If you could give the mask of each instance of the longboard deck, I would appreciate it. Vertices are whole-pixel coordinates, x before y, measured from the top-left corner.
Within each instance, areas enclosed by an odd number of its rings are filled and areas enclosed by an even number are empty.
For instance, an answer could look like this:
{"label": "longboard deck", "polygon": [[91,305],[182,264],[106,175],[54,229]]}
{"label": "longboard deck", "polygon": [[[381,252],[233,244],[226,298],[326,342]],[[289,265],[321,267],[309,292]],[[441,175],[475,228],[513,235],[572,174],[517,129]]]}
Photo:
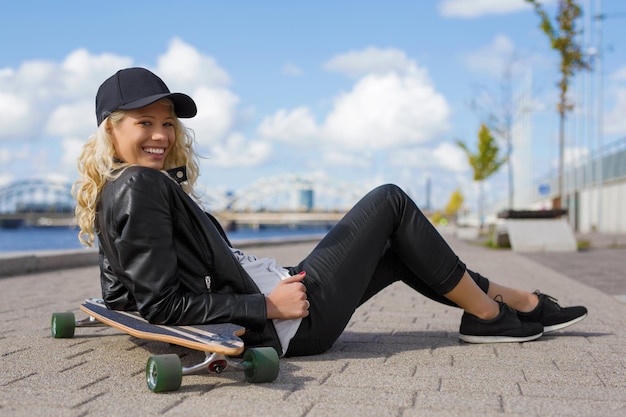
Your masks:
{"label": "longboard deck", "polygon": [[244,328],[234,324],[218,324],[183,326],[157,325],[151,324],[141,317],[138,312],[117,311],[108,309],[100,299],[88,299],[81,305],[80,309],[97,320],[140,339],[164,342],[202,351],[234,356],[242,354],[244,350],[244,342],[238,337],[246,333]]}

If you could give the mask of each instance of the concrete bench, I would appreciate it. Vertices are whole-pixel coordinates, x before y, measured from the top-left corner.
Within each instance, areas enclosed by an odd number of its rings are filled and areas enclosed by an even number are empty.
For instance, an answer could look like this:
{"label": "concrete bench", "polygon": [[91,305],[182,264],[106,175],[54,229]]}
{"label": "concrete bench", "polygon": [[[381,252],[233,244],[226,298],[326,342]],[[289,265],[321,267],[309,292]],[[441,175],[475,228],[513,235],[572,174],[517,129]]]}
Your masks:
{"label": "concrete bench", "polygon": [[522,252],[573,252],[577,250],[577,243],[572,229],[564,216],[568,211],[560,209],[561,210],[521,210],[517,211],[509,210],[497,214],[504,221],[494,229],[494,242],[500,245],[508,241],[513,251]]}

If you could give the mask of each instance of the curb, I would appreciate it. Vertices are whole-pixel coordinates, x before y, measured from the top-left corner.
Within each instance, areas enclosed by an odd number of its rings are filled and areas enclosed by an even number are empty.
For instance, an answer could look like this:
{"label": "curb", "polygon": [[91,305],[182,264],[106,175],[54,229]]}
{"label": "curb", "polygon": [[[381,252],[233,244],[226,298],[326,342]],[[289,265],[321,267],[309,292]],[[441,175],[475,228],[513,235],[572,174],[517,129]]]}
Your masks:
{"label": "curb", "polygon": [[[34,273],[98,265],[99,259],[98,248],[84,248],[80,249],[60,250],[6,253],[0,253],[0,278],[12,276],[26,275]],[[232,241],[233,246],[238,248],[286,245],[293,243],[311,242],[318,241],[325,235],[323,234],[301,236],[283,237],[260,239],[244,239]]]}

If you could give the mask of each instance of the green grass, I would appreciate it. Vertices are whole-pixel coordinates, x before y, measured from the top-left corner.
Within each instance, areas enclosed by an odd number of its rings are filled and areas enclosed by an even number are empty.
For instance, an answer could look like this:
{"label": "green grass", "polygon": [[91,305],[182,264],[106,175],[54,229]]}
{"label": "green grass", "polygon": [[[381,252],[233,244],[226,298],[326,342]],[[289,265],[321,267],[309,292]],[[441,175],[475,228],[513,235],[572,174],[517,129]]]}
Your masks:
{"label": "green grass", "polygon": [[587,250],[591,248],[591,241],[586,239],[580,239],[578,240],[577,241],[577,250],[581,251],[583,250]]}
{"label": "green grass", "polygon": [[483,243],[484,246],[491,249],[511,249],[511,248],[510,244],[504,245],[498,245],[492,238],[485,240]]}

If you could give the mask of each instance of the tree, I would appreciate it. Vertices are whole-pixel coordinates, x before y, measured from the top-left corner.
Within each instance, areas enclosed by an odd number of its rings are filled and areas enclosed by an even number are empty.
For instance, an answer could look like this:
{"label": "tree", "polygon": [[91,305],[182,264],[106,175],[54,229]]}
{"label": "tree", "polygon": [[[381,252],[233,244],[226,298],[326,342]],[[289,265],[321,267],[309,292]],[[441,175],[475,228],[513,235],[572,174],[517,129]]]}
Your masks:
{"label": "tree", "polygon": [[557,85],[559,89],[559,101],[556,106],[559,116],[559,150],[558,199],[554,208],[561,208],[563,196],[565,125],[567,114],[573,110],[573,104],[569,101],[568,94],[569,86],[576,71],[589,70],[590,66],[583,53],[580,45],[575,38],[581,32],[576,30],[576,21],[582,14],[582,10],[575,0],[559,0],[556,21],[558,27],[554,26],[538,0],[524,0],[533,5],[540,18],[540,29],[548,36],[552,48],[559,52],[560,58],[560,64],[559,68],[561,77]]}
{"label": "tree", "polygon": [[495,140],[488,127],[482,122],[478,135],[478,149],[476,153],[472,153],[463,142],[457,140],[457,145],[461,147],[467,155],[468,161],[474,172],[473,180],[479,182],[479,207],[480,229],[482,230],[484,222],[484,181],[500,169],[500,167],[508,160],[505,158],[499,158],[499,148]]}
{"label": "tree", "polygon": [[505,144],[506,148],[505,152],[508,163],[508,208],[513,210],[514,202],[514,185],[512,159],[513,152],[512,131],[514,118],[528,111],[527,105],[522,97],[514,97],[513,91],[513,74],[519,58],[514,52],[505,63],[502,72],[502,78],[500,86],[500,97],[496,98],[490,91],[483,87],[477,92],[476,96],[471,102],[471,106],[473,110],[479,113],[479,118],[485,121],[491,132]]}
{"label": "tree", "polygon": [[450,199],[448,203],[445,208],[445,215],[450,219],[456,220],[458,212],[461,208],[464,201],[464,197],[459,189],[456,189],[451,195]]}

